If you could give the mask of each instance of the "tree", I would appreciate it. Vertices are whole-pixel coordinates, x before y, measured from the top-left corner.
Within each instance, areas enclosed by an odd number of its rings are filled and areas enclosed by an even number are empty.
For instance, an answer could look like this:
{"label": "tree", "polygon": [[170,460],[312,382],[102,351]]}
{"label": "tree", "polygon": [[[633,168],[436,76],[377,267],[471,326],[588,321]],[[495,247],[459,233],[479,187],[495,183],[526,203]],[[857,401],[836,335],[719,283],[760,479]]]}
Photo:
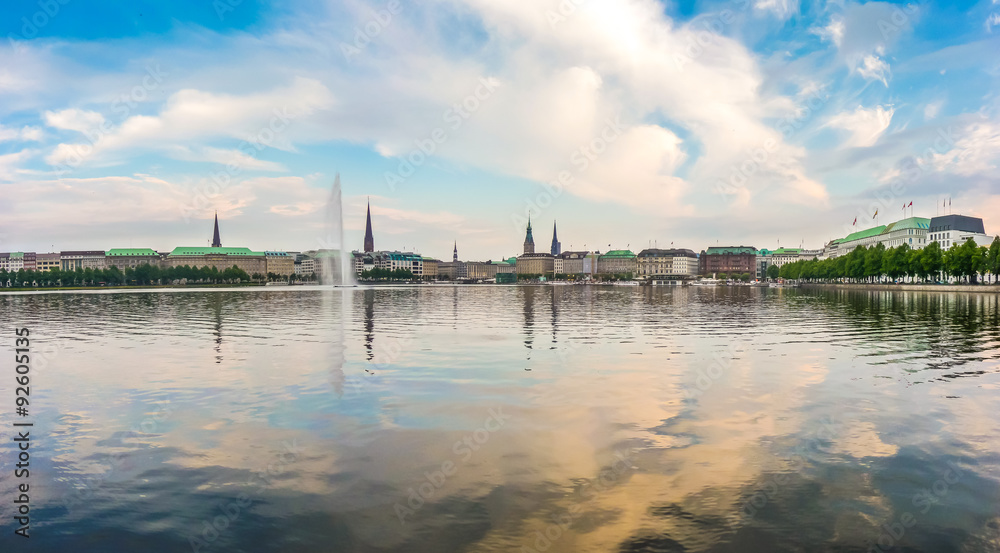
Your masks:
{"label": "tree", "polygon": [[935,240],[921,250],[920,263],[920,273],[925,279],[934,274],[936,280],[944,266],[943,254],[939,243]]}
{"label": "tree", "polygon": [[750,274],[746,272],[745,272],[740,275],[740,280],[744,282],[749,282],[750,278]]}
{"label": "tree", "polygon": [[774,265],[770,265],[766,272],[769,279],[773,280],[778,278],[780,272],[779,267]]}
{"label": "tree", "polygon": [[994,284],[999,282],[996,276],[1000,275],[1000,236],[996,236],[989,247],[986,257],[986,269],[993,277]]}

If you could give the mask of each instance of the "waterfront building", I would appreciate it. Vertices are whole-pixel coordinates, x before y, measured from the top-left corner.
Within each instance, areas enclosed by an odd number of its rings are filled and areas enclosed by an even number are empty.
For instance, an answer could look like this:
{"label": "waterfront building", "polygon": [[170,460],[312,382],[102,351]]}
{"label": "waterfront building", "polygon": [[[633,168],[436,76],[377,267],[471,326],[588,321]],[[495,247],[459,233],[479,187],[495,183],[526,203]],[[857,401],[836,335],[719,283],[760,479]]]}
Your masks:
{"label": "waterfront building", "polygon": [[[267,271],[266,256],[264,252],[254,252],[248,248],[234,247],[222,247],[217,212],[215,216],[212,246],[208,247],[178,247],[171,251],[161,262],[164,267],[173,267],[188,266],[197,268],[204,267],[213,267],[220,271],[226,270],[235,266],[250,275],[266,275]],[[65,251],[63,256],[65,260]]]}
{"label": "waterfront building", "polygon": [[699,257],[699,273],[706,276],[719,273],[734,274],[747,273],[752,275],[756,273],[757,267],[757,249],[751,246],[729,246],[725,247],[711,247],[702,251]]}
{"label": "waterfront building", "polygon": [[497,265],[491,261],[487,261],[485,262],[467,262],[467,278],[474,280],[483,280],[494,279],[497,273]]}
{"label": "waterfront building", "polygon": [[668,276],[689,277],[697,274],[698,267],[697,254],[690,249],[660,249],[653,248],[640,251],[636,256],[637,268],[637,276],[641,278],[648,278],[654,276]]}
{"label": "waterfront building", "polygon": [[555,256],[550,253],[535,253],[531,224],[529,219],[527,226],[522,255],[517,257],[516,269],[516,273],[522,275],[536,275],[540,276],[551,275],[554,273],[554,262]]}
{"label": "waterfront building", "polygon": [[468,278],[468,269],[466,263],[459,261],[457,250],[457,242],[455,242],[453,252],[453,258],[451,262],[440,262],[438,265],[438,274],[440,278],[453,280]]}
{"label": "waterfront building", "polygon": [[976,243],[981,246],[990,246],[994,237],[986,234],[982,218],[978,218],[960,215],[946,215],[932,218],[929,222],[928,235],[928,242],[937,241],[943,249],[948,249],[954,244],[962,244],[969,238],[973,238]]}
{"label": "waterfront building", "polygon": [[826,247],[826,257],[838,257],[846,255],[860,246],[871,247],[881,243],[888,249],[906,244],[913,249],[921,249],[929,243],[928,235],[931,219],[919,217],[911,217],[886,225],[881,225],[852,233],[844,238],[832,241],[836,248]]}
{"label": "waterfront building", "polygon": [[82,269],[102,269],[106,268],[106,252],[101,249],[96,251],[64,251],[60,252],[60,268],[64,271],[74,271],[79,268]]}
{"label": "waterfront building", "polygon": [[425,279],[436,279],[439,274],[439,270],[440,260],[428,257],[422,257],[423,269],[423,275]]}
{"label": "waterfront building", "polygon": [[36,255],[36,271],[45,272],[51,271],[53,269],[59,269],[61,266],[60,257],[60,253],[45,253]]}
{"label": "waterfront building", "polygon": [[36,254],[33,252],[12,252],[10,253],[0,253],[0,270],[6,270],[9,272],[16,272],[20,270],[36,270]]}
{"label": "waterfront building", "polygon": [[597,272],[604,275],[625,274],[635,275],[638,269],[636,254],[629,250],[612,250],[599,256],[598,263]]}
{"label": "waterfront building", "polygon": [[250,275],[259,274],[266,275],[266,257],[264,252],[254,252],[248,248],[234,247],[177,247],[169,253],[163,263],[165,267],[178,267],[182,266],[199,267],[213,267],[221,271],[235,266]]}
{"label": "waterfront building", "polygon": [[517,257],[510,257],[510,258],[496,262],[495,261],[496,269],[495,280],[497,284],[508,283],[517,283],[517,274],[516,269],[517,261]]}
{"label": "waterfront building", "polygon": [[523,244],[523,254],[534,254],[534,244],[530,219],[530,216],[527,225],[527,229],[526,236],[525,240]]}
{"label": "waterfront building", "polygon": [[296,263],[296,274],[303,276],[310,276],[315,274],[315,259],[306,253],[301,253],[296,256],[295,265]]}
{"label": "waterfront building", "polygon": [[295,270],[295,257],[286,252],[276,251],[264,251],[265,259],[266,273],[271,273],[284,276],[294,274]]}
{"label": "waterfront building", "polygon": [[134,268],[140,265],[146,264],[153,265],[159,265],[161,261],[160,254],[154,250],[147,248],[122,248],[108,250],[105,254],[107,267],[116,267],[123,272],[125,268]]}
{"label": "waterfront building", "polygon": [[541,276],[552,275],[554,272],[554,256],[547,253],[527,253],[517,257],[516,266],[516,273],[520,275],[536,275]]}

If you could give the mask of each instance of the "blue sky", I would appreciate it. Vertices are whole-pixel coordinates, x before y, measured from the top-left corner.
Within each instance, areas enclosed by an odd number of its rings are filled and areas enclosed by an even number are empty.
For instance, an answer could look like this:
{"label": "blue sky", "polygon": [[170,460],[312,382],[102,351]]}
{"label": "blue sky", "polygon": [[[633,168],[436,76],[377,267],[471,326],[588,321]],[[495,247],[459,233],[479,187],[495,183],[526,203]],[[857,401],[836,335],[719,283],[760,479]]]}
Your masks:
{"label": "blue sky", "polygon": [[548,246],[553,219],[565,249],[641,248],[653,243],[701,250],[709,245],[799,245],[817,248],[859,226],[894,220],[912,200],[915,216],[934,216],[941,199],[951,197],[954,212],[983,216],[989,233],[1000,232],[997,164],[1000,159],[1000,6],[995,0],[950,3],[800,2],[781,0],[664,3],[653,0],[451,0],[281,3],[229,0],[169,3],[53,0],[4,5],[0,36],[0,251],[39,251],[136,246],[164,250],[208,241],[215,210],[221,215],[224,245],[307,251],[327,244],[323,209],[336,172],[343,182],[347,246],[361,247],[366,199],[371,198],[376,246],[447,258],[456,239],[465,259],[491,259],[518,254],[529,213],[541,248]]}

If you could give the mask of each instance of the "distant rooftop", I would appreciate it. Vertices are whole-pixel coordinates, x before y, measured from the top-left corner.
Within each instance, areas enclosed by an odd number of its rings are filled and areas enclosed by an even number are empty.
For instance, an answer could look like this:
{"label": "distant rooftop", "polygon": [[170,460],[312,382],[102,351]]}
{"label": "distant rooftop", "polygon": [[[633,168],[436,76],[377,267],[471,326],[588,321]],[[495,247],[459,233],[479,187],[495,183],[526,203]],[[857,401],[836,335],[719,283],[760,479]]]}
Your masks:
{"label": "distant rooftop", "polygon": [[120,248],[118,249],[111,249],[106,252],[106,256],[111,257],[136,256],[154,256],[159,257],[159,254],[154,250],[147,248]]}
{"label": "distant rooftop", "polygon": [[710,247],[705,251],[705,255],[743,255],[745,254],[756,255],[757,251],[755,247],[739,246],[729,246],[725,247]]}
{"label": "distant rooftop", "polygon": [[173,256],[191,256],[216,255],[259,257],[265,256],[264,252],[252,252],[249,248],[229,247],[177,247],[168,255]]}

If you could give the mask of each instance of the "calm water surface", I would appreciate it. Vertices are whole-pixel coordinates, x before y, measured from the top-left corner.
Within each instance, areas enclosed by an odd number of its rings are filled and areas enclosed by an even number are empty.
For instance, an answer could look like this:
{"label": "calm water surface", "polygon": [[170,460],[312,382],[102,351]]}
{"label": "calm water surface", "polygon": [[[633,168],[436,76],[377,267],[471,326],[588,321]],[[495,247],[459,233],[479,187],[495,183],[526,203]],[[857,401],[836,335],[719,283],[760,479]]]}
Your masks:
{"label": "calm water surface", "polygon": [[1,348],[13,354],[13,326],[31,328],[33,356],[30,541],[14,536],[13,360],[1,364],[0,523],[1,551],[219,551],[360,552],[542,551],[557,552],[1000,551],[1000,296],[747,288],[487,287],[428,286],[347,290],[289,289],[0,295]]}

